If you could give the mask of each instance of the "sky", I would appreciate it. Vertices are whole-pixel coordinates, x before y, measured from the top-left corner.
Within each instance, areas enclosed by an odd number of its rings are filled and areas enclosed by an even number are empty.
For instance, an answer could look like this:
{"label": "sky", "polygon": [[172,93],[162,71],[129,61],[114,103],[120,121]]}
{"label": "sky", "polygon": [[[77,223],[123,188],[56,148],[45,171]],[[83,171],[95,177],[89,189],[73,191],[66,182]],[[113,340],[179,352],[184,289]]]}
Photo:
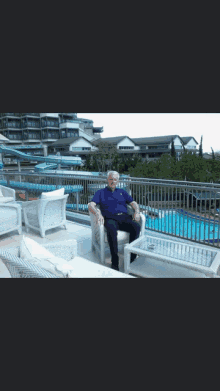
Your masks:
{"label": "sky", "polygon": [[201,136],[203,136],[203,152],[211,153],[211,146],[215,152],[220,150],[220,113],[208,114],[149,114],[110,114],[78,113],[78,118],[84,118],[94,120],[94,127],[104,127],[104,132],[101,134],[102,138],[108,137],[127,136],[131,138],[147,137],[171,135],[178,135],[181,137],[194,137],[200,145]]}

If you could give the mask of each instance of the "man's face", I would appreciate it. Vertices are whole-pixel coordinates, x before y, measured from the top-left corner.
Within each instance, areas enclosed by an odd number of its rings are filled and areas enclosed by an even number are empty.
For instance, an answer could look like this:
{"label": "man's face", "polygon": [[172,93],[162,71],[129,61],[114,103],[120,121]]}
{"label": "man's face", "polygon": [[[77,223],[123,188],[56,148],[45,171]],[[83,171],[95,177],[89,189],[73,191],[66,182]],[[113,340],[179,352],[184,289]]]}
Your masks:
{"label": "man's face", "polygon": [[115,175],[110,175],[108,179],[108,183],[109,187],[113,190],[115,190],[116,186],[117,187],[119,180],[119,178]]}

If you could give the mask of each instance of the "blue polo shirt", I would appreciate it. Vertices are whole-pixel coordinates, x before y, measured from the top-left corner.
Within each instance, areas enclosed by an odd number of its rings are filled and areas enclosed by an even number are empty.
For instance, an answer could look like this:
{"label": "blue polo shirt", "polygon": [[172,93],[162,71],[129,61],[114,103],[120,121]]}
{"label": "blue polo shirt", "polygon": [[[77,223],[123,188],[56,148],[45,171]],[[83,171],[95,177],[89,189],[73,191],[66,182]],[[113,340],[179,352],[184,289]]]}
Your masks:
{"label": "blue polo shirt", "polygon": [[127,204],[131,204],[134,200],[133,199],[125,190],[116,188],[114,192],[112,192],[107,186],[106,188],[98,191],[93,198],[92,201],[93,202],[100,206],[101,212],[104,218],[110,218],[119,213],[126,213],[127,215]]}

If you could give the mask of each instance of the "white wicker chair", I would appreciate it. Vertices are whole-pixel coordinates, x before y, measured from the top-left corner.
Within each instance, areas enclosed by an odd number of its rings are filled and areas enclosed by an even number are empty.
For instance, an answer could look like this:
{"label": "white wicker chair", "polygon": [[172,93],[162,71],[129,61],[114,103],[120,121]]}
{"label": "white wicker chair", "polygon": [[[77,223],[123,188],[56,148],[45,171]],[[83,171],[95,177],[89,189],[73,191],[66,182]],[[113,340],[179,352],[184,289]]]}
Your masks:
{"label": "white wicker chair", "polygon": [[0,236],[4,234],[8,233],[12,231],[18,230],[18,231],[21,236],[22,232],[22,227],[21,210],[21,206],[16,204],[10,203],[6,204],[0,204]]}
{"label": "white wicker chair", "polygon": [[[8,270],[12,278],[59,278],[55,274],[51,273],[40,267],[34,265],[29,262],[24,260],[20,258],[20,246],[16,247],[10,248],[5,251],[0,251],[0,260],[4,263]],[[77,255],[77,242],[74,240],[69,240],[65,241],[59,242],[49,244],[44,246],[45,248],[56,256],[64,259],[68,262],[75,258]]]}
{"label": "white wicker chair", "polygon": [[14,190],[10,188],[5,187],[1,185],[0,184],[0,188],[2,195],[3,193],[3,197],[0,196],[0,206],[2,203],[6,203],[15,201],[16,197],[15,194],[15,190]]}
{"label": "white wicker chair", "polygon": [[[96,252],[97,253],[100,260],[103,265],[105,264],[105,251],[106,249],[110,250],[107,238],[107,232],[104,226],[105,225],[99,225],[95,216],[95,215],[90,212],[89,212],[91,220],[92,236],[92,251]],[[122,231],[118,231],[118,246],[124,246],[129,243],[130,236],[129,233]],[[140,236],[144,235],[145,233],[146,218],[144,214],[141,214],[141,223],[140,221],[141,229]],[[134,215],[134,211],[132,207],[128,206],[128,212],[130,215]],[[98,204],[96,208],[99,208]]]}
{"label": "white wicker chair", "polygon": [[43,199],[22,203],[23,213],[26,229],[28,233],[30,228],[40,233],[43,238],[45,238],[45,232],[48,230],[62,226],[63,226],[67,229],[66,222],[67,224],[66,215],[66,205],[69,195],[65,195],[61,197],[55,197],[48,199]]}

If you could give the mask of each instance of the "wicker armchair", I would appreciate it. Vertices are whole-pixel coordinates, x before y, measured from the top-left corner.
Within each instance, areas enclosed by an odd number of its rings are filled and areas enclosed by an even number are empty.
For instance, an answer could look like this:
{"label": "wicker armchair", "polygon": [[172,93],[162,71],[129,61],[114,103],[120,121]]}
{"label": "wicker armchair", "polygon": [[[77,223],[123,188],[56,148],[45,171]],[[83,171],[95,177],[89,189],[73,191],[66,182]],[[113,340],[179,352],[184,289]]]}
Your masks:
{"label": "wicker armchair", "polygon": [[15,192],[16,191],[10,188],[5,187],[1,185],[0,186],[0,193],[4,194],[3,195],[3,197],[0,197],[0,206],[3,202],[4,203],[12,202],[16,200]]}
{"label": "wicker armchair", "polygon": [[24,220],[25,222],[26,230],[28,233],[30,228],[40,233],[43,238],[45,238],[45,232],[50,229],[58,227],[63,226],[67,229],[66,224],[67,223],[66,218],[66,205],[69,195],[65,195],[61,197],[54,197],[50,199],[42,199],[35,201],[33,201],[22,203]]}
{"label": "wicker armchair", "polygon": [[[100,225],[97,222],[95,215],[90,212],[89,212],[91,220],[92,236],[92,251],[97,252],[98,256],[100,260],[103,265],[105,264],[105,251],[106,249],[110,250],[107,238],[107,233],[105,228],[104,225]],[[119,247],[124,246],[129,243],[130,236],[129,233],[122,231],[118,231],[118,243]],[[141,223],[140,221],[141,229],[140,236],[144,235],[145,233],[146,218],[144,214],[141,214]],[[128,206],[128,214],[132,215],[133,216],[134,215],[134,211],[132,207]],[[99,208],[98,204],[96,207]]]}
{"label": "wicker armchair", "polygon": [[22,232],[22,228],[21,211],[21,206],[13,203],[3,204],[0,203],[0,236],[4,234],[8,233],[12,231],[18,230],[18,231],[21,236]]}
{"label": "wicker armchair", "polygon": [[[54,274],[49,272],[42,268],[32,264],[29,262],[20,258],[20,247],[13,247],[15,248],[10,248],[5,251],[0,251],[0,260],[4,263],[8,270],[12,278],[59,278]],[[77,255],[77,242],[74,240],[65,241],[49,244],[44,246],[45,248],[56,256],[64,259],[68,262],[75,258]]]}

